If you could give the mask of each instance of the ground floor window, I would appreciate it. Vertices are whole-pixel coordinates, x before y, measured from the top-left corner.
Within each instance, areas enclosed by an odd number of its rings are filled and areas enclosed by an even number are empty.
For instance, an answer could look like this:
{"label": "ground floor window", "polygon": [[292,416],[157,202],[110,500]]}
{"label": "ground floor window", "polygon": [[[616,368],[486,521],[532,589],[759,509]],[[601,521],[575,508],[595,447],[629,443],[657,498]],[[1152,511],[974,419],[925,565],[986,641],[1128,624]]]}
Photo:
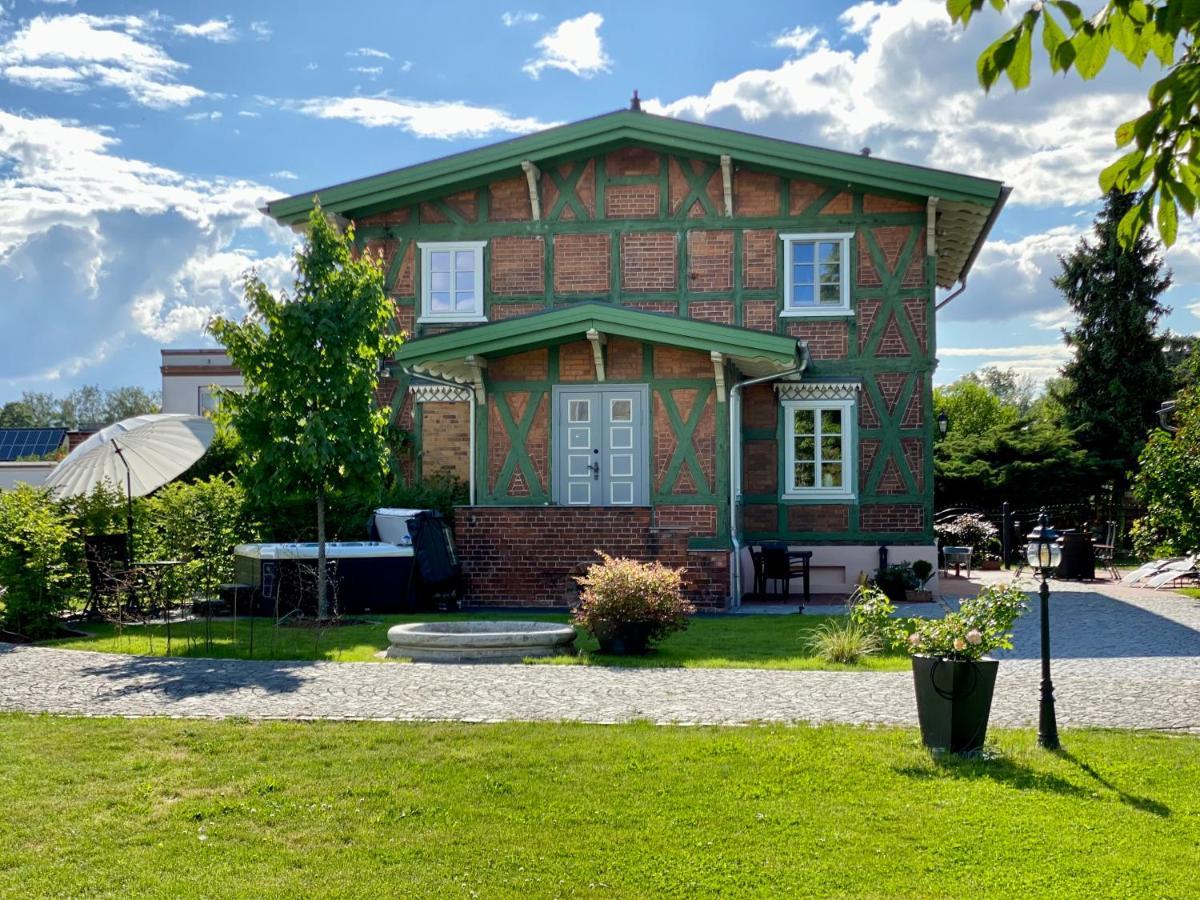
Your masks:
{"label": "ground floor window", "polygon": [[785,469],[783,482],[785,496],[816,499],[854,499],[854,486],[853,437],[855,417],[855,400],[788,400],[782,402],[784,417]]}

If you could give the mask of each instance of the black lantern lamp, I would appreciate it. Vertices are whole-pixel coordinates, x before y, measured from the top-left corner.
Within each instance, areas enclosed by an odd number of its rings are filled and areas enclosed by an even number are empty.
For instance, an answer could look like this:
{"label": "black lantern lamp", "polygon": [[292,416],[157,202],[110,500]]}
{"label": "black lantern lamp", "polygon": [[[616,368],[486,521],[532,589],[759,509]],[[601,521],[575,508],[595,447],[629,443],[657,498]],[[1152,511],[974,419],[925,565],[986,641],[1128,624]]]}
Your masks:
{"label": "black lantern lamp", "polygon": [[937,417],[937,427],[942,437],[946,436],[948,430],[949,420],[947,415],[943,410]]}
{"label": "black lantern lamp", "polygon": [[1060,745],[1057,730],[1050,665],[1049,596],[1048,577],[1057,567],[1061,558],[1061,550],[1057,542],[1058,535],[1049,522],[1047,514],[1044,508],[1039,514],[1038,524],[1028,536],[1026,555],[1028,563],[1041,578],[1041,583],[1039,588],[1042,677],[1041,681],[1038,740],[1040,746],[1047,749],[1058,749]]}

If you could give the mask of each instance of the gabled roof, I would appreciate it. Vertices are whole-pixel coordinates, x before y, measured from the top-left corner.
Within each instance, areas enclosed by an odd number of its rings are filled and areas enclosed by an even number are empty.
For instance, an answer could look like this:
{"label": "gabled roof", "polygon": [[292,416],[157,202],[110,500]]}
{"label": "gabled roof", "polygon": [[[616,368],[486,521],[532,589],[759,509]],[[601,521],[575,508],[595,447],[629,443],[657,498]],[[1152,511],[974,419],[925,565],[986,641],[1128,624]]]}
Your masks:
{"label": "gabled roof", "polygon": [[460,329],[406,342],[394,358],[397,367],[463,383],[471,382],[473,365],[466,357],[486,358],[586,338],[590,330],[604,336],[615,336],[701,351],[721,353],[747,375],[773,374],[797,366],[801,352],[794,338],[743,328],[625,308],[606,303],[582,302],[565,307]]}
{"label": "gabled roof", "polygon": [[324,209],[351,218],[448,193],[497,178],[520,175],[523,160],[539,164],[554,158],[639,144],[685,155],[715,159],[726,153],[738,163],[891,193],[925,198],[937,196],[951,257],[944,266],[939,259],[939,283],[946,287],[966,274],[1009,190],[1001,182],[872,157],[821,148],[632,110],[621,110],[377,175],[271,201],[264,210],[282,224],[296,224],[306,218],[317,195]]}

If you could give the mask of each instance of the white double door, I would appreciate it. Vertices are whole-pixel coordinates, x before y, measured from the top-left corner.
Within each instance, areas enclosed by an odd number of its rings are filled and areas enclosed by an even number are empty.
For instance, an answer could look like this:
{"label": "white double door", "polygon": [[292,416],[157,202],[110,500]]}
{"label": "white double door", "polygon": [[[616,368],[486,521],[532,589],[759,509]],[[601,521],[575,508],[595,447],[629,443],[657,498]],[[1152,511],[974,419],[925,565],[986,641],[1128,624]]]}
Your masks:
{"label": "white double door", "polygon": [[555,500],[561,505],[582,506],[631,506],[648,504],[647,386],[587,386],[557,386],[554,391],[555,404],[554,439]]}

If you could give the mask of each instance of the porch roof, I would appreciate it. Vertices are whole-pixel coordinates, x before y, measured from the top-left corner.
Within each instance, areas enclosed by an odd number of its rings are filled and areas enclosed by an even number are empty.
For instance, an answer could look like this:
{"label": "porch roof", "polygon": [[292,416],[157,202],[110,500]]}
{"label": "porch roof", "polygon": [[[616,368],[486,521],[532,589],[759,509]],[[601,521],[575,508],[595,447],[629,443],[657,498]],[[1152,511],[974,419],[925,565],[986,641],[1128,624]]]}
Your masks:
{"label": "porch roof", "polygon": [[615,336],[716,354],[736,366],[744,375],[752,377],[783,372],[798,365],[802,353],[800,342],[793,338],[760,331],[632,309],[596,302],[581,302],[570,306],[468,327],[406,342],[393,360],[398,367],[466,384],[475,380],[479,365],[489,357],[570,341]]}

